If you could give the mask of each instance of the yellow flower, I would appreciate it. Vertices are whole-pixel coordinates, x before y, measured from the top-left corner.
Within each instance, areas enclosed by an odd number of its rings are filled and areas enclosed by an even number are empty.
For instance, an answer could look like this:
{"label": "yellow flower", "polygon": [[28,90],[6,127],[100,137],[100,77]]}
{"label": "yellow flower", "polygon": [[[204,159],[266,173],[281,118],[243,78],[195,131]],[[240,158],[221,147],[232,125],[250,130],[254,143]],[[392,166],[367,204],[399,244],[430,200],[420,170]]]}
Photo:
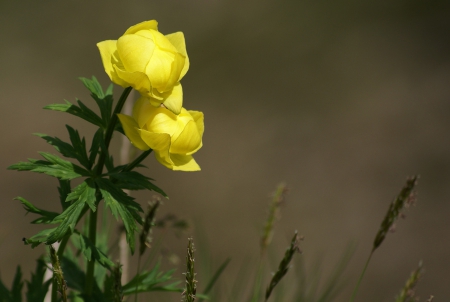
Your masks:
{"label": "yellow flower", "polygon": [[125,87],[132,87],[140,92],[142,96],[147,97],[151,104],[156,107],[162,104],[174,113],[180,114],[182,106],[182,88],[179,82],[189,69],[189,60],[187,55],[184,36],[182,32],[178,32],[164,36],[157,29],[158,23],[154,20],[139,23],[131,27],[117,40],[107,40],[97,44],[105,70],[112,82]]}
{"label": "yellow flower", "polygon": [[202,112],[196,111],[188,111],[182,107],[179,115],[176,115],[163,106],[157,107],[152,106],[145,97],[140,97],[137,101],[133,109],[133,117],[121,114],[118,115],[123,127],[125,134],[136,147],[143,150],[153,149],[157,160],[166,167],[173,170],[188,171],[197,171],[201,169],[191,155],[202,147],[202,138],[204,130],[204,117]]}

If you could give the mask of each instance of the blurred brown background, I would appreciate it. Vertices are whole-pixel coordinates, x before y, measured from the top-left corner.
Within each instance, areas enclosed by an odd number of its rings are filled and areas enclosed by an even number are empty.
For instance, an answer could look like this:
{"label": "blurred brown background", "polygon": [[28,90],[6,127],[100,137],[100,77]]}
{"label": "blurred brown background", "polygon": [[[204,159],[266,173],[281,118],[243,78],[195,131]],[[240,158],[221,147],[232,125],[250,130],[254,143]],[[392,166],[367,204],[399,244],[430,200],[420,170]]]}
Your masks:
{"label": "blurred brown background", "polygon": [[[65,114],[41,110],[44,105],[78,98],[93,106],[88,94],[77,77],[95,75],[104,85],[108,84],[96,45],[99,41],[118,38],[130,25],[155,18],[162,33],[184,31],[192,67],[183,81],[185,108],[205,112],[204,146],[195,157],[203,169],[201,173],[176,173],[165,168],[150,157],[146,162],[150,169],[148,173],[171,196],[160,213],[174,213],[191,220],[199,232],[208,238],[209,248],[218,263],[228,256],[233,258],[227,277],[231,280],[244,258],[258,254],[259,234],[266,215],[270,193],[280,181],[285,181],[291,190],[277,226],[274,241],[280,256],[295,228],[307,238],[301,245],[306,263],[322,256],[325,277],[350,241],[358,241],[358,247],[346,273],[349,285],[338,301],[347,301],[371,247],[372,240],[391,200],[399,191],[408,175],[420,174],[418,202],[375,254],[360,290],[359,301],[392,301],[412,269],[423,259],[426,272],[418,287],[418,294],[424,300],[434,293],[437,302],[450,299],[450,140],[450,1],[327,1],[261,0],[107,1],[0,1],[0,75],[1,129],[0,274],[9,287],[16,265],[21,264],[27,277],[43,247],[33,250],[22,245],[21,238],[35,233],[19,202],[11,200],[19,194],[42,208],[58,210],[56,180],[33,173],[7,171],[6,167],[19,161],[40,156],[35,152],[54,150],[30,133],[41,132],[67,139],[64,123],[70,124],[90,138],[93,128]],[[170,239],[166,245],[183,259],[186,239]],[[285,287],[295,286],[293,275],[287,275]],[[141,195],[138,200],[144,205],[150,194]],[[121,93],[121,87],[115,87],[115,94]]]}

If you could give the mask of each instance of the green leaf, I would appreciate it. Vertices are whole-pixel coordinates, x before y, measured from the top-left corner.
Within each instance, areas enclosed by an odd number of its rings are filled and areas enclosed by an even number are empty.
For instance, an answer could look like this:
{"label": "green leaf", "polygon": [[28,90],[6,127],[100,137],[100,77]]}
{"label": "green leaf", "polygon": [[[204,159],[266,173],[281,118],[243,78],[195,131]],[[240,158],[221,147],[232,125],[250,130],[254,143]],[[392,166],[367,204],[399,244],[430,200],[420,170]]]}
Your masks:
{"label": "green leaf", "polygon": [[100,110],[102,119],[103,119],[104,125],[108,124],[110,120],[112,112],[113,97],[112,93],[113,85],[110,85],[105,93],[103,91],[101,86],[95,77],[92,77],[92,80],[85,78],[80,78],[80,79],[88,90],[92,93],[90,94],[97,104]]}
{"label": "green leaf", "polygon": [[23,238],[24,244],[27,245],[31,244],[31,247],[34,248],[47,240],[48,236],[58,228],[53,228],[51,229],[45,229],[39,232],[35,235],[27,239],[28,238]]}
{"label": "green leaf", "polygon": [[38,258],[35,273],[31,273],[31,281],[26,281],[27,286],[27,290],[26,295],[27,301],[44,301],[46,295],[48,291],[49,286],[52,282],[52,278],[44,282],[44,277],[47,270],[47,266],[45,262],[42,258]]}
{"label": "green leaf", "polygon": [[91,147],[89,151],[90,155],[89,156],[89,162],[91,168],[95,162],[97,156],[100,148],[101,143],[103,140],[103,131],[102,129],[98,129],[95,134],[92,141]]}
{"label": "green leaf", "polygon": [[59,152],[64,156],[70,158],[76,158],[76,153],[73,147],[68,143],[63,141],[56,137],[52,137],[45,134],[39,133],[34,133],[34,135],[35,135],[42,138],[46,141],[51,145]]}
{"label": "green leaf", "polygon": [[82,168],[68,161],[62,159],[55,155],[50,154],[45,152],[40,152],[40,155],[44,157],[47,161],[33,159],[29,159],[28,158],[29,162],[20,162],[16,164],[10,166],[7,168],[11,170],[26,171],[30,171],[34,172],[43,173],[64,180],[69,180],[83,176],[90,176],[90,173]]}
{"label": "green leaf", "polygon": [[11,298],[10,297],[11,295],[8,289],[3,283],[0,279],[0,302],[9,301],[10,301]]}
{"label": "green leaf", "polygon": [[75,201],[73,200],[79,201],[83,203],[87,203],[91,210],[95,212],[96,210],[96,198],[95,193],[96,191],[94,182],[90,179],[86,179],[85,181],[76,187],[74,189],[67,197],[66,202]]}
{"label": "green leaf", "polygon": [[[85,284],[86,275],[76,262],[71,260],[63,255],[60,260],[62,269],[64,273],[64,277],[66,281],[68,287],[77,291],[83,293]],[[109,302],[105,298],[98,285],[97,282],[94,282],[93,291],[93,297],[86,297],[82,294],[79,296],[83,297],[85,302]]]}
{"label": "green leaf", "polygon": [[98,263],[104,267],[109,270],[114,266],[114,263],[109,259],[105,253],[104,253],[93,244],[87,237],[83,235],[78,233],[79,237],[79,242],[81,251],[87,260],[90,261],[93,259],[98,262]]}
{"label": "green leaf", "polygon": [[69,206],[71,205],[67,203],[66,202],[67,197],[71,192],[71,184],[69,180],[63,180],[59,179],[59,185],[58,189],[60,200],[60,201],[63,211]]}
{"label": "green leaf", "polygon": [[20,302],[22,301],[22,297],[21,293],[23,285],[22,276],[22,274],[20,266],[17,266],[16,273],[13,282],[11,291],[8,290],[4,284],[0,281],[0,302]]}
{"label": "green leaf", "polygon": [[181,282],[177,281],[171,284],[163,286],[162,284],[170,281],[175,270],[171,270],[166,272],[159,271],[160,267],[159,261],[151,271],[145,271],[137,275],[125,285],[122,288],[124,295],[131,295],[137,292],[139,293],[143,292],[160,291],[173,291],[177,292],[183,290],[175,286]]}
{"label": "green leaf", "polygon": [[59,152],[66,157],[71,158],[77,159],[82,165],[88,169],[90,168],[88,157],[86,152],[86,148],[85,139],[80,137],[78,131],[67,125],[66,125],[72,144],[67,143],[56,137],[51,137],[45,134],[35,133],[35,135],[39,136],[45,140],[51,145]]}
{"label": "green leaf", "polygon": [[92,80],[87,78],[81,77],[79,78],[83,83],[86,88],[94,95],[101,99],[105,97],[105,94],[104,94],[101,86],[95,77],[93,75]]}
{"label": "green leaf", "polygon": [[40,209],[36,207],[25,199],[21,197],[16,197],[15,200],[19,200],[23,205],[24,209],[29,213],[34,213],[42,216],[36,219],[31,222],[33,224],[46,224],[55,223],[54,220],[59,214],[54,212],[51,212]]}
{"label": "green leaf", "polygon": [[22,291],[23,285],[21,267],[19,266],[17,266],[16,273],[13,282],[11,292],[11,302],[21,302],[22,300]]}
{"label": "green leaf", "polygon": [[132,253],[134,253],[135,245],[135,238],[134,234],[137,229],[136,221],[141,224],[142,223],[142,219],[138,213],[143,211],[139,204],[135,202],[133,198],[129,196],[111,182],[110,180],[102,178],[95,179],[107,206],[108,206],[117,220],[120,215],[126,230],[126,237]]}
{"label": "green leaf", "polygon": [[89,122],[102,128],[106,128],[106,126],[100,117],[94,112],[86,106],[79,100],[77,100],[78,106],[75,105],[66,100],[65,99],[66,104],[51,104],[44,107],[44,109],[54,110],[55,111],[66,112],[73,115],[77,116]]}
{"label": "green leaf", "polygon": [[114,173],[107,174],[117,181],[114,183],[122,189],[135,190],[140,190],[147,189],[158,193],[167,198],[168,198],[167,194],[161,189],[155,185],[151,181],[150,183],[151,178],[145,176],[138,172],[134,171],[130,171],[126,172],[122,172]]}
{"label": "green leaf", "polygon": [[52,244],[57,241],[61,240],[68,230],[70,228],[73,233],[76,224],[85,206],[85,203],[83,199],[79,199],[71,205],[61,214],[55,218],[55,220],[62,221],[60,225],[47,237],[46,244]]}
{"label": "green leaf", "polygon": [[84,138],[85,137],[81,138],[77,130],[74,129],[68,125],[66,125],[67,130],[68,130],[71,142],[74,149],[76,158],[80,163],[81,164],[88,169],[90,169],[91,168],[86,150],[86,143]]}

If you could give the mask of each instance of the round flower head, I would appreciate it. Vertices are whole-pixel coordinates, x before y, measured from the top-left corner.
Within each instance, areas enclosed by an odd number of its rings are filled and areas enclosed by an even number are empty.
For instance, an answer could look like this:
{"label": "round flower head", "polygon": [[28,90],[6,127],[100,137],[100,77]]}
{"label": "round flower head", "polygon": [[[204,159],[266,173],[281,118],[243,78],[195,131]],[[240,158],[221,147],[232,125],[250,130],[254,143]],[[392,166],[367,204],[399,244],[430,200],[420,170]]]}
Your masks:
{"label": "round flower head", "polygon": [[170,169],[184,171],[196,171],[201,169],[192,156],[194,153],[202,147],[202,138],[204,130],[204,120],[203,113],[198,111],[188,111],[182,107],[179,115],[176,115],[163,106],[157,107],[152,106],[143,96],[135,104],[132,117],[121,114],[118,115],[123,127],[125,134],[136,147],[143,150],[153,149],[157,160],[162,164]]}
{"label": "round flower head", "polygon": [[175,114],[180,114],[182,106],[182,88],[179,82],[189,69],[189,60],[187,55],[184,36],[182,32],[165,35],[159,33],[156,20],[151,20],[140,23],[131,27],[117,40],[107,40],[97,44],[105,70],[112,82],[125,87],[132,87],[140,92],[154,107],[162,104]]}

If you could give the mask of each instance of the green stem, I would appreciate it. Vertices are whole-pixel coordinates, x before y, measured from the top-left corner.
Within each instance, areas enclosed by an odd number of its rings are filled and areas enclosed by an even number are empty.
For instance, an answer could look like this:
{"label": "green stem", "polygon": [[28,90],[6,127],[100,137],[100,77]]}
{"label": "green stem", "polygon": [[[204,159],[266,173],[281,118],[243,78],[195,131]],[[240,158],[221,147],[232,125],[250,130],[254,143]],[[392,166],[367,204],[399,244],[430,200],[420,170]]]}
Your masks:
{"label": "green stem", "polygon": [[[57,255],[59,259],[63,259],[62,258],[64,251],[69,239],[70,239],[71,233],[72,232],[68,231],[61,241],[59,246],[58,249]],[[56,278],[54,278],[54,280],[52,282],[52,288],[51,297],[51,301],[54,302],[58,301],[58,285],[56,281]]]}
{"label": "green stem", "polygon": [[132,162],[127,165],[123,170],[123,172],[127,172],[130,171],[144,160],[153,150],[154,149],[150,149],[146,151],[145,151],[140,155]]}
{"label": "green stem", "polygon": [[[93,287],[94,281],[94,277],[95,261],[92,257],[91,259],[87,264],[86,278],[85,291],[88,297],[92,296]],[[89,223],[89,239],[94,246],[96,243],[96,236],[97,232],[96,228],[97,224],[97,211],[92,211],[90,212]]]}
{"label": "green stem", "polygon": [[[105,132],[105,137],[104,141],[106,149],[101,152],[99,156],[98,162],[96,167],[95,174],[98,178],[102,173],[106,158],[108,149],[118,120],[117,114],[121,112],[127,98],[132,89],[131,87],[127,87],[123,92],[113,112],[109,123],[107,128]],[[87,265],[86,277],[85,290],[87,296],[90,297],[92,296],[94,281],[95,263],[94,258],[90,260]],[[92,211],[91,209],[89,220],[89,239],[94,246],[96,245],[97,223],[97,211]],[[98,188],[96,190],[96,206],[102,198],[102,196]]]}
{"label": "green stem", "polygon": [[[141,254],[139,254],[138,259],[137,273],[138,277],[140,273],[140,266],[141,258]],[[135,294],[135,300],[133,301],[137,302],[138,292],[138,288],[139,282],[136,283]]]}
{"label": "green stem", "polygon": [[52,276],[53,279],[52,284],[52,285],[51,302],[57,302],[58,300],[58,286],[56,278]]}
{"label": "green stem", "polygon": [[62,239],[58,248],[57,254],[60,260],[63,256],[63,254],[66,246],[70,238],[71,234],[70,230],[69,232],[68,230],[66,234]]}
{"label": "green stem", "polygon": [[[118,117],[117,114],[120,113],[127,98],[132,89],[132,87],[127,87],[123,92],[115,108],[105,133],[105,143],[106,149],[108,149],[116,125],[118,121]],[[106,150],[100,154],[98,162],[96,169],[96,175],[101,175],[107,154]]]}
{"label": "green stem", "polygon": [[373,249],[370,254],[367,260],[363,270],[360,276],[356,286],[353,292],[352,296],[350,300],[350,302],[352,302],[354,301],[358,290],[362,280],[364,276],[374,251],[374,249]]}

